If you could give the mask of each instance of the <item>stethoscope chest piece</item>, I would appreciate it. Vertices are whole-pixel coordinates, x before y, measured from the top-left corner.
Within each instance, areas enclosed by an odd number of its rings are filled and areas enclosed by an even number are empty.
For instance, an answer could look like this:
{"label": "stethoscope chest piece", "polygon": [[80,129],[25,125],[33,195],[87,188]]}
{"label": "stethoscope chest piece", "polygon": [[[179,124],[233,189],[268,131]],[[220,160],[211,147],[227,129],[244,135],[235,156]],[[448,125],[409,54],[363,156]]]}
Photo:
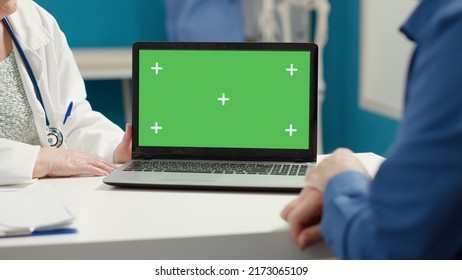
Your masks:
{"label": "stethoscope chest piece", "polygon": [[64,138],[62,133],[59,129],[51,127],[50,127],[48,131],[47,138],[49,146],[54,148],[58,148],[62,145],[63,141]]}

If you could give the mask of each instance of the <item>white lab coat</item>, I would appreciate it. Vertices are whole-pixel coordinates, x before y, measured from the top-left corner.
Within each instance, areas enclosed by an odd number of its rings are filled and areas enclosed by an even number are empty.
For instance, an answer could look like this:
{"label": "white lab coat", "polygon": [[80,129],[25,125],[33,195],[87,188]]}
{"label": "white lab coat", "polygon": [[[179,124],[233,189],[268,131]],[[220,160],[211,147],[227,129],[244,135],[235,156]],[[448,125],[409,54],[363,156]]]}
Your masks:
{"label": "white lab coat", "polygon": [[[86,98],[86,93],[84,83],[66,39],[53,17],[34,2],[30,0],[20,0],[18,4],[18,10],[8,18],[17,37],[29,60],[40,87],[47,114],[52,127],[58,127],[63,133],[65,142],[61,148],[75,149],[99,156],[111,162],[113,161],[113,152],[123,135],[123,131],[101,114],[92,110]],[[4,139],[0,139],[0,185],[21,183],[30,181],[40,147]],[[15,46],[14,51],[27,97],[34,115],[35,123],[40,138],[41,146],[47,147],[45,112],[37,99],[34,89],[23,62]],[[71,100],[74,104],[71,115],[63,126],[64,116]]]}

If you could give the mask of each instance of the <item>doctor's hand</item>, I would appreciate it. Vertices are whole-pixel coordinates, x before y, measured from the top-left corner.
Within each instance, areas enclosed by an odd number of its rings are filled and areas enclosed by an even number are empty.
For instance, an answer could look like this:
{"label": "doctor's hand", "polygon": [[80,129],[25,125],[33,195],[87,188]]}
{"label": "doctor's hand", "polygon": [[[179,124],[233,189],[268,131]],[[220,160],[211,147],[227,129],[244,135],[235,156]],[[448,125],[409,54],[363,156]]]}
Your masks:
{"label": "doctor's hand", "polygon": [[291,229],[291,234],[294,241],[301,249],[318,242],[323,239],[320,230],[320,223],[322,216],[323,194],[328,183],[335,175],[347,171],[354,171],[362,173],[369,177],[365,168],[353,153],[347,149],[342,148],[336,150],[332,155],[327,157],[317,165],[315,169],[309,173],[306,179],[305,187],[297,198],[287,205],[281,213],[282,218],[289,222]]}
{"label": "doctor's hand", "polygon": [[127,124],[125,133],[121,142],[117,147],[114,152],[114,162],[117,163],[124,163],[132,159],[132,126],[131,124]]}
{"label": "doctor's hand", "polygon": [[81,152],[73,150],[59,149],[51,148],[45,147],[47,148],[41,148],[33,171],[33,178],[50,177],[58,177],[82,175],[105,176],[112,172],[117,167],[113,164],[108,162],[101,158]]}

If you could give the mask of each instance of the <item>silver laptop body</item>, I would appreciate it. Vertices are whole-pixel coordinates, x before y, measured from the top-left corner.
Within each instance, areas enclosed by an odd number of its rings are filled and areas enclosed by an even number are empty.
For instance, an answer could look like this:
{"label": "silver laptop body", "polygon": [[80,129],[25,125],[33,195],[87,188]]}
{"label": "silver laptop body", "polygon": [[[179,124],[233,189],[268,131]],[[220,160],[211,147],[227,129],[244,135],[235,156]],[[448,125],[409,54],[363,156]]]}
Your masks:
{"label": "silver laptop body", "polygon": [[305,174],[316,164],[317,114],[317,76],[318,58],[317,45],[310,43],[205,43],[140,42],[133,44],[133,160],[121,166],[102,180],[107,184],[120,187],[168,189],[290,192],[298,192],[304,185]]}

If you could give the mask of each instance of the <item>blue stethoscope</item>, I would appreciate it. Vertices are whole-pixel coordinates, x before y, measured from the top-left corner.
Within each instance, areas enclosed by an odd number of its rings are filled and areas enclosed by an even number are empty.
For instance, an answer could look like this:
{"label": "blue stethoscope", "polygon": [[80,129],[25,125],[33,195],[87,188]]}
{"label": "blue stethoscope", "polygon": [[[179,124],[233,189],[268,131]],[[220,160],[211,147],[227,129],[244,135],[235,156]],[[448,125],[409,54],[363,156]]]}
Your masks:
{"label": "blue stethoscope", "polygon": [[[57,128],[50,126],[50,122],[48,118],[40,89],[36,78],[33,72],[32,68],[28,59],[24,51],[19,43],[15,34],[10,24],[5,16],[2,21],[8,32],[13,42],[16,47],[25,66],[28,74],[35,90],[36,96],[42,107],[44,111],[45,115],[46,124],[47,130],[47,140],[50,147],[58,148],[64,143],[64,138],[62,132]],[[72,103],[71,103],[66,114],[69,114],[72,107]]]}

